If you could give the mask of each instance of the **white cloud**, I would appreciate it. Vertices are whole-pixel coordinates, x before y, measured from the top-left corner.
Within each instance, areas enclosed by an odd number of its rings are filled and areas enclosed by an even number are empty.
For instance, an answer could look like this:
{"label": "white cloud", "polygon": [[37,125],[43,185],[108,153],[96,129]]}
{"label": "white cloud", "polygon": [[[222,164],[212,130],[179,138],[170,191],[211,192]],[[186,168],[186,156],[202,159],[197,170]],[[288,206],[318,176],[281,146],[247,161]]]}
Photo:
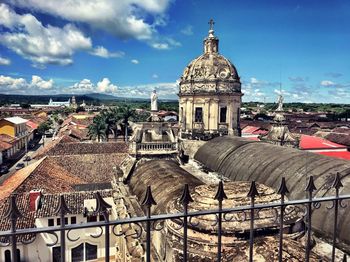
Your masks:
{"label": "white cloud", "polygon": [[283,89],[279,90],[280,89],[274,89],[274,93],[280,95],[286,96],[290,96],[291,95],[290,92],[287,91]]}
{"label": "white cloud", "polygon": [[86,93],[93,92],[95,87],[91,81],[92,80],[86,79],[84,79],[79,82],[78,82],[71,86],[64,90],[69,93],[69,92],[80,93]]}
{"label": "white cloud", "polygon": [[95,29],[106,31],[120,38],[125,39],[131,38],[147,42],[152,46],[154,42],[162,38],[156,29],[157,26],[164,26],[167,22],[165,14],[172,0],[120,0],[116,1],[104,0],[94,1],[96,0],[77,0],[73,1],[69,0],[52,1],[28,0],[6,0],[17,6],[31,9],[62,18],[69,21],[84,23]]}
{"label": "white cloud", "polygon": [[54,87],[54,82],[52,79],[46,80],[38,76],[34,75],[32,77],[30,82],[29,82],[23,78],[15,78],[8,76],[0,75],[0,92],[9,93],[25,93],[27,94],[28,92],[37,94],[42,91],[48,90],[52,90]]}
{"label": "white cloud", "polygon": [[10,65],[11,64],[11,60],[0,56],[0,65]]}
{"label": "white cloud", "polygon": [[0,25],[4,26],[8,30],[0,35],[0,39],[1,43],[23,57],[32,61],[36,64],[54,64],[65,65],[73,63],[72,55],[79,50],[88,50],[92,48],[91,39],[85,35],[72,24],[67,24],[62,28],[49,25],[44,25],[31,14],[17,14],[5,4],[0,4]]}
{"label": "white cloud", "polygon": [[154,74],[153,73],[152,78],[156,79],[160,77],[156,74]]}
{"label": "white cloud", "polygon": [[320,84],[323,86],[327,86],[326,87],[330,86],[334,86],[335,84],[335,83],[329,80],[323,80],[323,82],[322,80]]}
{"label": "white cloud", "polygon": [[115,52],[110,52],[105,48],[102,46],[97,46],[97,47],[93,49],[90,53],[93,55],[105,58],[122,57],[126,54],[125,53],[121,51]]}
{"label": "white cloud", "polygon": [[28,85],[25,79],[23,78],[13,78],[8,76],[0,75],[0,90],[3,91],[12,90],[16,90],[24,88],[26,88]]}
{"label": "white cloud", "polygon": [[129,97],[131,96],[139,98],[149,98],[154,89],[157,91],[159,98],[177,99],[177,94],[179,90],[178,83],[179,82],[170,82],[168,83],[163,83],[147,84],[128,86],[122,86],[118,88],[116,95],[120,97]]}
{"label": "white cloud", "polygon": [[115,93],[117,90],[117,86],[111,83],[109,79],[107,78],[103,78],[103,80],[97,83],[97,90],[98,92],[107,93]]}
{"label": "white cloud", "polygon": [[55,82],[51,79],[47,81],[43,80],[41,77],[34,75],[32,77],[31,85],[29,86],[33,87],[37,87],[39,89],[51,89],[53,87],[54,83]]}
{"label": "white cloud", "polygon": [[193,35],[193,27],[192,25],[188,25],[180,31],[182,34],[186,35],[190,36],[188,35]]}
{"label": "white cloud", "polygon": [[139,64],[139,61],[137,59],[133,59],[132,58],[131,63],[135,64]]}

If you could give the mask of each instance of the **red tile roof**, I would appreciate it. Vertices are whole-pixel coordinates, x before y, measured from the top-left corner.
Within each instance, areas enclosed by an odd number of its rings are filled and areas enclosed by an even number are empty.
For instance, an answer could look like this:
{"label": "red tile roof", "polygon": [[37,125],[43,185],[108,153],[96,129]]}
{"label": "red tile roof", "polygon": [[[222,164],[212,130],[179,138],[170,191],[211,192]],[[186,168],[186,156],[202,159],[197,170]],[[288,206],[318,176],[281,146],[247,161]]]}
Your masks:
{"label": "red tile roof", "polygon": [[317,149],[343,149],[348,148],[345,146],[340,144],[334,143],[328,140],[318,137],[305,135],[301,135],[300,139],[299,148],[304,150]]}
{"label": "red tile roof", "polygon": [[34,130],[37,129],[39,125],[36,123],[30,120],[25,124],[28,126],[32,129]]}

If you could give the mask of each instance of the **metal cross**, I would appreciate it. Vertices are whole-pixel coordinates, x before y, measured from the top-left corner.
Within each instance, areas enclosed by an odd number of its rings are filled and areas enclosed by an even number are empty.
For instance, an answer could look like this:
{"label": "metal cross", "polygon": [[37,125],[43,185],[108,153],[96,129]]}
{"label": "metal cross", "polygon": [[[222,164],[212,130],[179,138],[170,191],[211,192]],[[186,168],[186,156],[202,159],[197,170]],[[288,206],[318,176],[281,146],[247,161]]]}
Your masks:
{"label": "metal cross", "polygon": [[209,19],[211,20],[207,23],[210,25],[210,30],[213,30],[213,26],[215,23],[213,19]]}

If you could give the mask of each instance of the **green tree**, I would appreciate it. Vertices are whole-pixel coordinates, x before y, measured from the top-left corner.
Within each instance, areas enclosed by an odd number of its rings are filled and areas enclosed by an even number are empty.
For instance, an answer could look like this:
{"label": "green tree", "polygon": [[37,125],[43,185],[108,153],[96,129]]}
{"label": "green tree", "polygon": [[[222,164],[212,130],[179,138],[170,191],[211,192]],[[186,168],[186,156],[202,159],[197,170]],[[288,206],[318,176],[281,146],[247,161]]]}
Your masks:
{"label": "green tree", "polygon": [[105,139],[106,135],[106,130],[107,126],[105,122],[105,119],[100,115],[99,115],[95,117],[94,116],[93,123],[89,126],[88,135],[90,138],[91,139],[96,139],[97,137],[98,142],[101,142],[104,137]]}
{"label": "green tree", "polygon": [[43,135],[47,131],[51,128],[51,125],[49,121],[45,121],[47,122],[44,122],[39,125],[37,130],[39,134]]}
{"label": "green tree", "polygon": [[127,142],[128,138],[129,119],[130,119],[136,115],[135,109],[132,109],[129,105],[125,104],[122,104],[118,109],[118,114],[120,119],[120,123],[124,132],[125,142]]}

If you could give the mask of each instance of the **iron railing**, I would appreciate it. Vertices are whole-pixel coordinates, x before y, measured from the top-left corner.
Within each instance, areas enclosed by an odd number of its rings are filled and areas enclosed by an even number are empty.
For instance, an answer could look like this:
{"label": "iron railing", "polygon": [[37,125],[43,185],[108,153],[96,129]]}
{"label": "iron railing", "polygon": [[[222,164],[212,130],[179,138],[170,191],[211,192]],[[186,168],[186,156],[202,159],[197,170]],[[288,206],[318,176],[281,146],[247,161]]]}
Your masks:
{"label": "iron railing", "polygon": [[[49,245],[53,246],[60,242],[60,253],[61,261],[66,261],[65,254],[66,238],[71,241],[76,241],[68,236],[70,231],[75,230],[93,228],[97,227],[101,229],[100,237],[105,227],[105,261],[109,261],[110,257],[110,228],[113,235],[120,236],[122,234],[114,232],[117,225],[136,224],[138,229],[135,234],[134,238],[140,238],[144,232],[146,236],[144,243],[145,251],[145,262],[151,262],[151,251],[152,231],[162,231],[164,227],[158,227],[154,225],[160,221],[171,220],[181,221],[181,226],[176,230],[182,230],[183,240],[183,261],[188,262],[188,236],[187,232],[189,226],[194,227],[191,218],[209,215],[215,215],[216,221],[213,226],[217,226],[217,262],[222,261],[222,223],[232,221],[226,215],[240,212],[244,212],[244,221],[250,220],[249,237],[249,262],[253,261],[254,255],[254,238],[255,236],[254,225],[256,213],[260,210],[265,209],[279,209],[276,213],[276,218],[279,223],[278,234],[278,262],[282,261],[282,246],[284,239],[284,235],[283,231],[285,211],[287,206],[304,206],[306,210],[304,219],[306,227],[305,256],[305,261],[310,261],[312,222],[313,210],[320,208],[321,204],[327,202],[331,202],[332,206],[326,207],[330,210],[333,209],[334,216],[333,225],[333,231],[332,250],[330,255],[331,261],[335,261],[335,255],[337,243],[337,233],[339,209],[347,207],[342,201],[350,199],[350,195],[339,195],[340,188],[343,187],[339,174],[336,174],[334,181],[331,187],[335,190],[335,195],[318,198],[313,196],[313,192],[317,190],[312,176],[310,177],[305,190],[308,196],[306,199],[296,200],[284,200],[289,191],[283,177],[277,194],[281,197],[279,202],[259,204],[254,203],[259,193],[254,181],[251,182],[250,189],[246,196],[250,199],[250,205],[231,207],[233,208],[223,208],[223,202],[227,198],[222,180],[219,182],[216,194],[213,198],[217,201],[218,208],[214,210],[203,210],[191,212],[188,210],[189,204],[193,201],[188,184],[184,186],[183,192],[179,200],[183,208],[183,212],[179,213],[152,215],[151,208],[157,204],[152,195],[151,188],[152,187],[148,186],[141,206],[145,207],[145,216],[141,217],[136,217],[114,220],[109,220],[109,215],[111,207],[101,196],[98,192],[95,193],[96,203],[96,208],[94,212],[104,216],[105,221],[66,225],[60,222],[60,226],[20,229],[16,229],[16,222],[22,215],[16,204],[16,196],[12,195],[10,199],[8,208],[5,217],[11,221],[11,227],[9,231],[4,231],[0,232],[1,246],[11,245],[11,261],[18,262],[16,254],[17,244],[18,237],[29,234],[36,235],[42,233],[48,233],[56,236],[56,242]],[[60,221],[65,221],[66,214],[70,211],[62,194],[54,214],[60,217]],[[345,254],[342,261],[346,261],[347,258]],[[60,232],[60,241],[59,239],[56,232]]]}

